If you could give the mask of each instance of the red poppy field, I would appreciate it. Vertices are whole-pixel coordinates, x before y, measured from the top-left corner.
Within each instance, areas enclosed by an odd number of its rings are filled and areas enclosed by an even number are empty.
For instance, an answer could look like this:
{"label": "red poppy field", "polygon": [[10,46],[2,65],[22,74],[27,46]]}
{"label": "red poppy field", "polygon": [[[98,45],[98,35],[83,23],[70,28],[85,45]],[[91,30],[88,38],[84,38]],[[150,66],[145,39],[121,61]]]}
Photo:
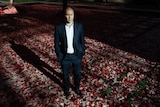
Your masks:
{"label": "red poppy field", "polygon": [[[159,53],[155,53],[152,51],[160,52],[156,50],[160,45],[158,41],[153,44],[148,44],[147,38],[139,36],[144,32],[160,24],[160,17],[146,14],[142,15],[120,11],[106,10],[75,7],[76,19],[84,24],[85,30],[86,52],[85,56],[83,57],[82,70],[81,89],[84,97],[78,97],[71,87],[71,96],[67,99],[65,98],[62,87],[63,87],[62,74],[61,68],[54,51],[54,25],[62,21],[63,20],[60,6],[41,4],[30,4],[28,5],[17,5],[18,14],[10,15],[4,15],[0,16],[0,73],[0,106],[5,107],[81,107],[158,107],[160,104],[160,80],[159,78],[160,74],[159,69],[160,71]],[[144,40],[147,44],[140,47],[140,43]],[[73,83],[73,75],[71,71],[71,83]],[[147,46],[153,46],[152,50]]]}

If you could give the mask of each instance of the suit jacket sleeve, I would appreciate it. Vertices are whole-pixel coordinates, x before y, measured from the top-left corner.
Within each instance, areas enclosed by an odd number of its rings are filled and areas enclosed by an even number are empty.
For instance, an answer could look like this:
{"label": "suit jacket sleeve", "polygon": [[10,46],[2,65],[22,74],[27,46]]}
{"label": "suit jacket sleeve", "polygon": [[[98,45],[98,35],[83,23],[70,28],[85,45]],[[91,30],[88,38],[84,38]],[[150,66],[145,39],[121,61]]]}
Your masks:
{"label": "suit jacket sleeve", "polygon": [[59,26],[55,26],[54,40],[54,44],[55,52],[58,57],[58,59],[60,62],[63,58],[63,53],[61,51],[61,47],[60,49],[61,45],[60,37],[60,33],[59,29],[60,31]]}
{"label": "suit jacket sleeve", "polygon": [[81,33],[81,41],[82,51],[84,52],[82,52],[84,56],[85,52],[85,46],[84,33],[84,29],[82,24],[81,27],[82,25],[81,30],[82,28]]}
{"label": "suit jacket sleeve", "polygon": [[75,32],[74,33],[75,35],[74,40],[74,44],[75,54],[80,58],[82,58],[85,53],[85,47],[84,32],[83,25],[81,23],[75,22],[75,27],[74,25],[75,29],[74,27]]}

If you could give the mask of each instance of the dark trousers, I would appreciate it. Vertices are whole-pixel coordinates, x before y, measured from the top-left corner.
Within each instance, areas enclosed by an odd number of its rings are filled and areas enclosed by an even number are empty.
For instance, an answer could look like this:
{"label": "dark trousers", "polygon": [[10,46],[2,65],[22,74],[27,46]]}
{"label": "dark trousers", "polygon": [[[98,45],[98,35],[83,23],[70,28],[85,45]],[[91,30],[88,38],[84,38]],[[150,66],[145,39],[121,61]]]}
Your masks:
{"label": "dark trousers", "polygon": [[75,89],[78,89],[79,91],[81,76],[81,65],[82,59],[79,59],[76,55],[72,54],[67,54],[64,59],[61,63],[62,70],[63,72],[64,86],[65,91],[69,91],[70,85],[70,81],[69,76],[71,67],[73,67],[74,77],[74,81]]}

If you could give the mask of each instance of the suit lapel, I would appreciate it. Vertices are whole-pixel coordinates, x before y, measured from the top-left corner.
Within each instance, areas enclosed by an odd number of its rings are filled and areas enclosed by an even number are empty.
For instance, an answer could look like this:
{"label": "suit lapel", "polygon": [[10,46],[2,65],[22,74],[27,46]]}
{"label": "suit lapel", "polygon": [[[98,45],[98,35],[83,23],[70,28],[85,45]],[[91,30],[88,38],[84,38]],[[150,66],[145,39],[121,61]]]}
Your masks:
{"label": "suit lapel", "polygon": [[63,24],[63,34],[65,37],[66,40],[66,33],[65,24]]}
{"label": "suit lapel", "polygon": [[67,48],[67,38],[65,26],[65,22],[63,25],[63,32],[62,30],[63,34],[64,42],[66,48],[65,49]]}

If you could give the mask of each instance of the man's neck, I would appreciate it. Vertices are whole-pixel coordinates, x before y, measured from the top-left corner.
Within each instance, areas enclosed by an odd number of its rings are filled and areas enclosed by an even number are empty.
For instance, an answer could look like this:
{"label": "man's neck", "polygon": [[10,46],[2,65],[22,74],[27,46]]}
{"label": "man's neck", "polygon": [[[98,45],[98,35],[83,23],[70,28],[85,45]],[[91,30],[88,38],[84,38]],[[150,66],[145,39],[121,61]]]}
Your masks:
{"label": "man's neck", "polygon": [[70,26],[74,23],[72,22],[68,23],[65,23],[69,26]]}

